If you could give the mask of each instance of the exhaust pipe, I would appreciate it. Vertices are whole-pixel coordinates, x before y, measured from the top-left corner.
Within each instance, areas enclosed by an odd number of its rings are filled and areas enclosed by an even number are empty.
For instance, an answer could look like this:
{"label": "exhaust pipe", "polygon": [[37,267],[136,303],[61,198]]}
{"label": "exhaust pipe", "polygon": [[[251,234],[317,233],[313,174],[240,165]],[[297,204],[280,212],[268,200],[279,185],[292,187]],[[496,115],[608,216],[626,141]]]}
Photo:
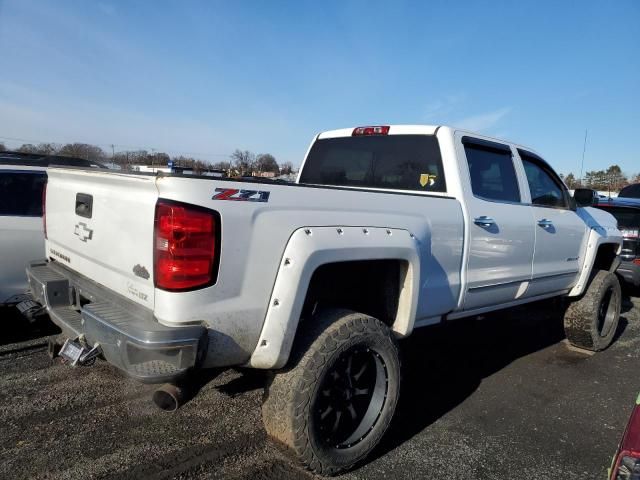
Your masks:
{"label": "exhaust pipe", "polygon": [[172,384],[166,384],[155,391],[152,398],[157,407],[165,411],[174,412],[188,400],[187,396],[187,392],[185,388]]}

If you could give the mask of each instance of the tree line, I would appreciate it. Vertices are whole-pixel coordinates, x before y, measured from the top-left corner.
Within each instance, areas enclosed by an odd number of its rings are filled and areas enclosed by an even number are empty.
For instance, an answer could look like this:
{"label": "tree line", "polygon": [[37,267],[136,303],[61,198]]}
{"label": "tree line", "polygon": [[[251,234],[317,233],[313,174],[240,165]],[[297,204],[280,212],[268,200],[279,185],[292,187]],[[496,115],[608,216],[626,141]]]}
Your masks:
{"label": "tree line", "polygon": [[[171,159],[176,167],[191,168],[197,173],[211,169],[222,170],[229,176],[246,176],[267,174],[284,175],[293,173],[293,166],[291,162],[284,162],[280,165],[274,156],[268,153],[256,154],[250,151],[237,149],[231,153],[226,161],[209,162],[189,156],[180,155],[172,156],[163,152],[149,151],[145,149],[115,152],[110,155],[99,146],[83,143],[70,143],[62,145],[53,143],[45,143],[33,144],[28,143],[20,146],[16,151],[35,154],[68,156],[103,163],[112,162],[127,170],[133,165],[166,166]],[[625,175],[619,166],[614,164],[603,170],[587,171],[582,179],[576,177],[572,172],[561,176],[570,189],[584,187],[599,190],[618,191],[626,185],[640,182],[640,173],[629,176]],[[0,152],[8,149],[0,142]]]}
{"label": "tree line", "polygon": [[578,178],[572,173],[562,176],[566,184],[569,189],[582,188],[590,188],[596,190],[617,192],[625,186],[631,184],[640,183],[640,173],[634,175],[628,176],[624,174],[619,166],[614,164],[610,166],[605,170],[599,170],[587,171],[582,179]]}
{"label": "tree line", "polygon": [[[25,143],[15,150],[19,152],[46,155],[57,155],[78,158],[100,163],[113,163],[125,170],[130,170],[133,165],[142,165],[163,167],[168,165],[169,161],[173,161],[174,166],[193,169],[197,173],[208,170],[222,170],[229,176],[246,176],[267,174],[282,175],[293,173],[293,166],[291,162],[284,162],[280,165],[274,156],[268,153],[256,154],[250,151],[236,149],[226,161],[210,162],[184,155],[172,156],[164,152],[149,151],[145,149],[113,152],[109,154],[99,146],[83,143],[70,143],[66,144],[44,143],[35,144]],[[8,150],[4,144],[0,142],[0,151]]]}

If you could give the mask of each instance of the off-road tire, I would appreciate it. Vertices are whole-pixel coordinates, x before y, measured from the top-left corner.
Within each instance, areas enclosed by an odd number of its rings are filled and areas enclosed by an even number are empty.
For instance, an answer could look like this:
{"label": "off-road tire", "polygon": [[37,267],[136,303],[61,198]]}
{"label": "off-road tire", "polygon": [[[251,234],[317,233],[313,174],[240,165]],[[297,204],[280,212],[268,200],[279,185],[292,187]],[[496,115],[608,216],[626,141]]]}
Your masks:
{"label": "off-road tire", "polygon": [[[266,389],[262,409],[262,414],[266,432],[273,438],[284,445],[310,470],[323,475],[334,475],[350,469],[367,456],[379,442],[390,424],[399,397],[400,381],[400,362],[397,344],[389,328],[381,321],[368,315],[340,309],[329,309],[320,312],[299,327],[288,366],[283,370],[274,373]],[[321,435],[320,405],[327,398],[326,382],[337,382],[332,375],[344,364],[344,358],[357,351],[365,355],[376,355],[374,362],[379,372],[379,365],[383,363],[386,381],[381,383],[377,380],[372,391],[379,392],[378,385],[383,384],[384,397],[376,418],[363,437],[350,446],[329,445],[326,436]],[[372,397],[360,426],[372,421],[369,412],[378,408]],[[360,431],[359,426],[354,433]]]}
{"label": "off-road tire", "polygon": [[584,294],[577,300],[571,302],[565,312],[564,317],[564,325],[566,337],[571,344],[580,348],[593,351],[601,351],[610,345],[615,335],[618,325],[622,298],[620,285],[616,275],[606,270],[598,270],[593,276]]}

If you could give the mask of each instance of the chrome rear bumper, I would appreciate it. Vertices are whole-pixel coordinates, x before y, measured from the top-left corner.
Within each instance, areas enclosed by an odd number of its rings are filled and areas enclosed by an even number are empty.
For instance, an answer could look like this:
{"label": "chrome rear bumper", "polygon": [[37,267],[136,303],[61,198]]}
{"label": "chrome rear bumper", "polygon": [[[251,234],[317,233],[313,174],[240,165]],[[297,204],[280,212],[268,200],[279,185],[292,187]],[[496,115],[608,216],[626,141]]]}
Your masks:
{"label": "chrome rear bumper", "polygon": [[119,295],[55,262],[37,261],[27,266],[27,275],[33,298],[46,307],[52,321],[61,328],[66,336],[73,339],[79,338],[90,345],[99,344],[106,360],[132,377],[146,383],[160,383],[174,380],[182,376],[189,370],[199,365],[207,345],[207,329],[199,325],[171,327],[160,324],[155,320],[151,311]]}

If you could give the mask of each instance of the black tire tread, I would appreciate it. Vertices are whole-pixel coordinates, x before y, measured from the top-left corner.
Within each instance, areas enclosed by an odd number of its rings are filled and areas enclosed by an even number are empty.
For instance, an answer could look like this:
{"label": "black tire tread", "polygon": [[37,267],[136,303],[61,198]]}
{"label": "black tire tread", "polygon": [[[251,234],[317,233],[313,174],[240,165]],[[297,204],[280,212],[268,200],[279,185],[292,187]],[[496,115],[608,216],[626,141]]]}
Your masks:
{"label": "black tire tread", "polygon": [[594,324],[594,315],[597,315],[599,304],[604,291],[611,286],[620,294],[620,285],[616,275],[606,270],[599,270],[593,274],[590,282],[584,294],[577,300],[571,302],[566,309],[564,316],[564,325],[566,337],[571,344],[580,348],[593,351],[599,351],[608,347],[617,328],[617,320],[612,327],[613,333],[606,338],[600,337]]}
{"label": "black tire tread", "polygon": [[307,410],[320,375],[330,358],[342,344],[357,335],[368,334],[381,335],[390,338],[397,354],[397,344],[386,325],[376,318],[344,309],[332,309],[327,311],[315,322],[307,322],[300,328],[291,353],[288,367],[276,373],[266,391],[262,409],[264,426],[269,436],[291,449],[307,469],[323,475],[335,475],[347,470],[362,458],[358,459],[348,466],[337,467],[323,463],[315,454],[309,440],[309,430]]}

